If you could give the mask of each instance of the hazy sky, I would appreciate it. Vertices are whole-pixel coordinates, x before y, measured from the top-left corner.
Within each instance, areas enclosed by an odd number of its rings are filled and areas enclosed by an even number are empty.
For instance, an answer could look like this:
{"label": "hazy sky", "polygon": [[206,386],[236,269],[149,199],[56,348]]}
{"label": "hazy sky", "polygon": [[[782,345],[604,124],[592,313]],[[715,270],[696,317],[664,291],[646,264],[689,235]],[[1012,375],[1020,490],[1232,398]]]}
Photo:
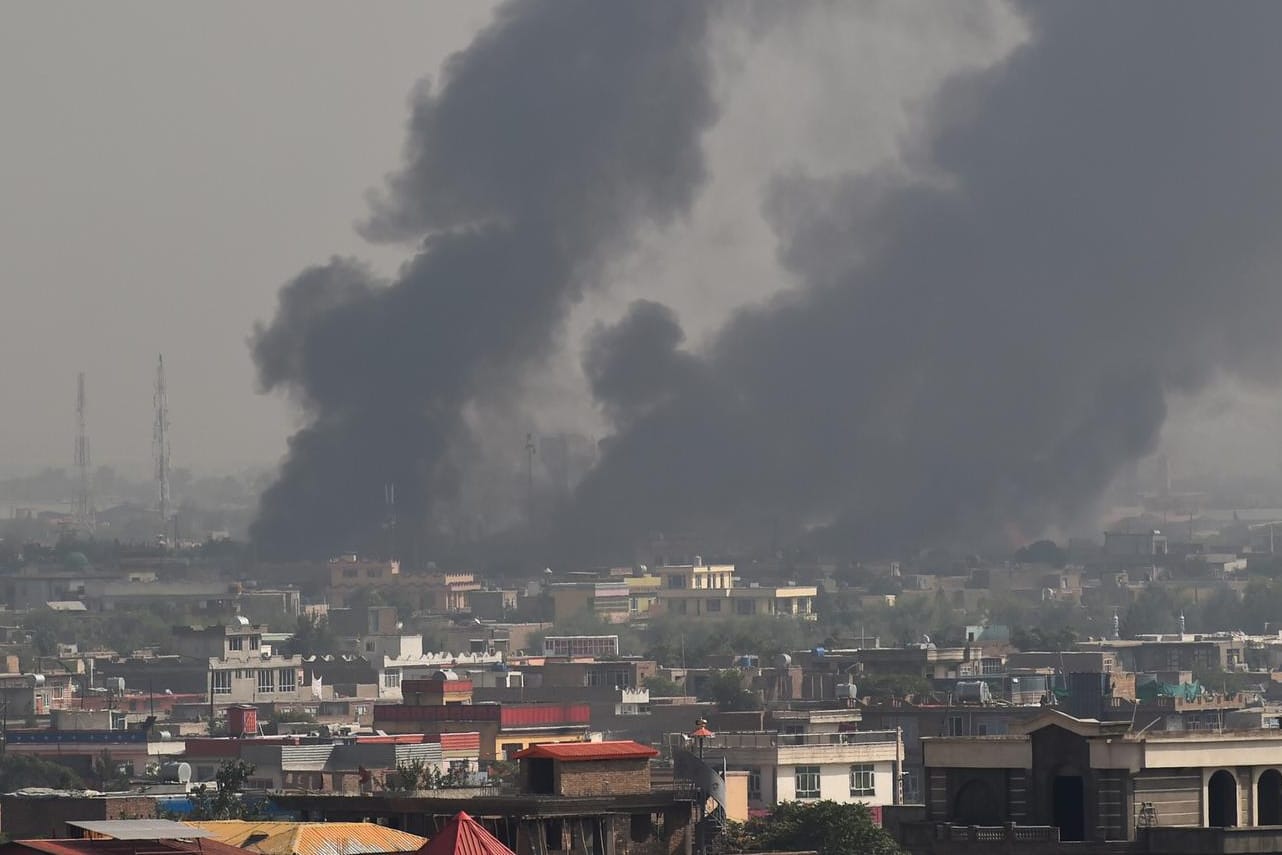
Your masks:
{"label": "hazy sky", "polygon": [[96,462],[146,462],[150,453],[153,378],[157,353],[165,353],[175,465],[206,466],[275,459],[293,420],[284,402],[257,394],[245,340],[255,320],[270,317],[277,287],[304,266],[335,254],[357,254],[390,268],[402,253],[365,244],[351,227],[364,210],[363,194],[398,162],[409,91],[487,20],[490,4],[473,0],[363,4],[293,0],[273,3],[11,3],[0,9],[0,230],[0,389],[5,410],[0,433],[0,465],[72,462],[76,372],[87,372],[91,441]]}
{"label": "hazy sky", "polygon": [[[406,248],[369,245],[351,227],[366,213],[364,197],[399,161],[410,89],[487,21],[491,4],[474,0],[359,4],[297,0],[264,4],[232,1],[209,4],[35,2],[2,6],[0,25],[0,333],[0,467],[71,464],[76,372],[88,373],[90,431],[95,463],[145,464],[150,454],[153,378],[157,353],[166,355],[175,465],[207,468],[275,461],[295,420],[281,399],[257,394],[246,339],[255,321],[271,319],[277,288],[304,268],[336,254],[359,256],[390,272]],[[775,28],[768,42],[730,36],[717,55],[722,118],[706,139],[711,177],[687,224],[644,240],[613,288],[581,307],[570,321],[571,337],[643,295],[673,304],[696,343],[720,323],[728,309],[790,285],[774,262],[774,241],[758,210],[763,179],[797,165],[814,174],[872,167],[899,156],[929,95],[950,71],[995,61],[1019,39],[1019,27],[997,4],[834,4]],[[580,420],[576,350],[569,348],[544,377],[532,380],[532,395],[550,402],[545,429],[562,429]],[[1185,411],[1218,427],[1210,431],[1175,426],[1171,434],[1192,443],[1224,438],[1239,397],[1225,392]],[[1253,398],[1247,421],[1265,447],[1282,412],[1271,395]]]}

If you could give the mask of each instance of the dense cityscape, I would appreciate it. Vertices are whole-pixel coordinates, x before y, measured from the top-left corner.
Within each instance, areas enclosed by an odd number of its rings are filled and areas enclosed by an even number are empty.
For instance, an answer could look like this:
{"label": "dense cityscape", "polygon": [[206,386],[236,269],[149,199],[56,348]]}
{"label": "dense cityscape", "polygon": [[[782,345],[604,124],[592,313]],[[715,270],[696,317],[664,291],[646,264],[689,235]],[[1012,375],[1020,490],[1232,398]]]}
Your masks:
{"label": "dense cityscape", "polygon": [[[61,71],[18,42],[0,41],[1,78],[28,154],[49,147],[48,164],[2,154],[0,213],[34,207],[0,223],[0,273],[10,324],[6,425],[0,449],[0,855],[722,855],[782,853],[905,855],[1282,853],[1282,341],[1281,337],[1282,115],[1268,86],[1282,74],[1282,6],[1259,4],[753,4],[512,0],[378,11],[279,4],[245,43],[243,69],[214,70],[245,32],[225,9],[97,19],[132,47]],[[44,312],[49,250],[26,230],[62,192],[54,161],[95,142],[42,113],[99,70],[127,110],[91,122],[108,134],[83,217],[59,210],[71,270],[102,250],[95,229],[131,223],[90,212],[120,179],[144,208],[169,182],[124,168],[135,145],[210,156],[183,202],[279,251],[238,240],[212,275],[255,284],[206,305],[193,269],[155,272],[169,302],[120,282],[65,288],[73,312]],[[397,133],[401,161],[356,206],[305,200],[299,189],[339,185],[339,162],[387,168],[352,140]],[[166,76],[147,63],[160,44],[183,91],[164,134],[143,133]],[[189,105],[234,132],[204,148],[183,148]],[[375,117],[375,94],[409,73],[399,126]],[[14,31],[82,33],[51,11],[32,9]],[[152,266],[195,230],[172,213]],[[351,79],[297,77],[345,72],[323,46],[351,39]],[[254,168],[229,169],[213,155],[247,140]],[[233,340],[245,365],[223,366],[203,335]],[[362,244],[327,246],[331,208]],[[235,173],[262,185],[254,200],[220,185]],[[119,327],[106,342],[87,343],[81,323]],[[50,317],[70,330],[48,348]]]}

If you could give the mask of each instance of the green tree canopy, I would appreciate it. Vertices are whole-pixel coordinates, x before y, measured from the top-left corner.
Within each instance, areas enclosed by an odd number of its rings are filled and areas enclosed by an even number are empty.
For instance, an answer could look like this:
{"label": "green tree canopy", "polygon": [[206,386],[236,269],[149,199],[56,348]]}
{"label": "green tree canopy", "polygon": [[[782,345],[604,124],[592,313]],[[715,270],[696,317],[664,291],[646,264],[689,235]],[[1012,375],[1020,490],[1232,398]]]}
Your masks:
{"label": "green tree canopy", "polygon": [[816,851],[821,855],[903,855],[903,851],[889,834],[874,822],[870,811],[865,805],[854,803],[846,804],[826,800],[815,802],[785,802],[777,806],[768,817],[752,819],[742,827],[741,843],[750,851]]}

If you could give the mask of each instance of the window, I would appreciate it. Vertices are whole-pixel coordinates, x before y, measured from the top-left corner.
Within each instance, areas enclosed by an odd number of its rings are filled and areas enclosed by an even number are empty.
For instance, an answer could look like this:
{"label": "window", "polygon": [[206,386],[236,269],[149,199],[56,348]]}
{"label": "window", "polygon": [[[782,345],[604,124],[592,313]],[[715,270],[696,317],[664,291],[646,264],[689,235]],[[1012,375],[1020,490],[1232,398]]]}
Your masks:
{"label": "window", "polygon": [[275,672],[269,669],[262,669],[257,672],[257,692],[264,694],[274,693],[275,689]]}
{"label": "window", "polygon": [[365,648],[366,652],[376,652],[376,642],[372,641],[366,641]]}
{"label": "window", "polygon": [[795,771],[795,799],[820,799],[820,766],[796,766]]}
{"label": "window", "polygon": [[213,671],[213,690],[214,694],[230,694],[232,690],[232,676],[230,671]]}
{"label": "window", "polygon": [[257,635],[249,636],[249,650],[259,650],[261,646],[261,637]]}
{"label": "window", "polygon": [[736,613],[740,615],[750,615],[755,613],[755,605],[754,601],[746,599],[736,600]]}
{"label": "window", "polygon": [[667,587],[670,589],[677,589],[686,588],[684,575],[675,574],[668,575],[668,583]]}
{"label": "window", "polygon": [[240,636],[233,636],[228,639],[229,650],[234,651],[240,651],[244,649],[244,638]]}
{"label": "window", "polygon": [[383,683],[384,688],[391,689],[399,689],[401,685],[401,669],[388,669],[384,672]]}
{"label": "window", "polygon": [[706,609],[709,613],[721,611],[721,601],[718,599],[708,599],[706,603]]}
{"label": "window", "polygon": [[960,715],[952,715],[948,717],[947,728],[947,735],[953,737],[965,735],[964,730],[963,717]]}
{"label": "window", "polygon": [[850,767],[850,797],[863,797],[875,795],[875,785],[874,766],[870,764],[855,764]]}
{"label": "window", "polygon": [[589,669],[585,671],[584,678],[584,685],[587,687],[597,687],[603,685],[602,676],[601,672]]}
{"label": "window", "polygon": [[748,797],[749,801],[762,801],[761,778],[761,769],[758,767],[748,769],[748,779],[747,783]]}
{"label": "window", "polygon": [[291,693],[296,692],[296,671],[292,668],[285,668],[279,670],[279,691]]}
{"label": "window", "polygon": [[920,772],[916,770],[910,770],[903,773],[903,802],[906,804],[921,804]]}

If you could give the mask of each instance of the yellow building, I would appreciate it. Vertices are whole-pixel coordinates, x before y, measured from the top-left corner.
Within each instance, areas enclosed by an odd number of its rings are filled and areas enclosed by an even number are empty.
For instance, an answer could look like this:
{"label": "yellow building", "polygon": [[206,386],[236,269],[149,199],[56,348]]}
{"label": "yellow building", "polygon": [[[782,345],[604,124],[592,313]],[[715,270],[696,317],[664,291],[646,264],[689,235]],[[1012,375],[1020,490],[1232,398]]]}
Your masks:
{"label": "yellow building", "polygon": [[734,565],[707,565],[697,562],[691,565],[664,566],[656,571],[662,583],[656,592],[658,610],[670,614],[716,618],[764,615],[773,616],[788,616],[806,620],[816,620],[814,602],[818,592],[816,587],[791,585],[775,587],[734,586]]}

